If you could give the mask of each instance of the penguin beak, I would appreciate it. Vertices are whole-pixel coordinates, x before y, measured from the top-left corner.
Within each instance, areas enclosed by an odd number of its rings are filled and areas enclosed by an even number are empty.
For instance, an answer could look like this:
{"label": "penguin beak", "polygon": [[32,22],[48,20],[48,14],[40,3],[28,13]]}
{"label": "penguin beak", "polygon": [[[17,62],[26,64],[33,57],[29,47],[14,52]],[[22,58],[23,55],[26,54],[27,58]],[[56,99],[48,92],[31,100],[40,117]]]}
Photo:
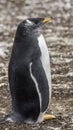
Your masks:
{"label": "penguin beak", "polygon": [[36,28],[42,27],[44,24],[50,22],[52,19],[52,17],[48,17],[50,18],[42,18],[44,19],[41,18],[39,22],[36,24]]}
{"label": "penguin beak", "polygon": [[46,23],[52,20],[52,18],[50,17],[48,18],[43,18],[45,19],[41,22]]}
{"label": "penguin beak", "polygon": [[32,27],[31,25],[31,28],[32,30],[40,28],[46,23],[50,22],[53,18],[51,17],[47,17],[49,18],[38,18],[28,19],[34,23]]}

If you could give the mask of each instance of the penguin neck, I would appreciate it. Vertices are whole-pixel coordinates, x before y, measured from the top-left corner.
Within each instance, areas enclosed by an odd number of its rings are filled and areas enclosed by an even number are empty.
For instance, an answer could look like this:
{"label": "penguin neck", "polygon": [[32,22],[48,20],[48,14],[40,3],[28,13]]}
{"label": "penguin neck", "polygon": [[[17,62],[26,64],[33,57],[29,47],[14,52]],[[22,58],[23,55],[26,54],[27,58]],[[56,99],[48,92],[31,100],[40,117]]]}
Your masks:
{"label": "penguin neck", "polygon": [[[14,44],[13,47],[14,49],[13,50],[16,50],[16,52],[13,52],[15,55],[16,53],[19,54],[20,53],[22,54],[22,53],[25,53],[26,52],[26,50],[29,50],[30,47],[32,49],[32,46],[36,46],[37,45],[36,42],[37,42],[38,37],[41,35],[41,33],[37,31],[32,31],[33,32],[23,35],[20,36],[20,34],[16,34],[15,39],[14,39]],[[25,49],[25,48],[27,48]],[[25,50],[25,51],[24,51]]]}
{"label": "penguin neck", "polygon": [[33,30],[31,32],[27,32],[22,35],[18,34],[16,34],[14,42],[15,43],[19,44],[17,43],[22,44],[23,44],[24,41],[29,38],[33,37],[34,38],[38,38],[41,34],[39,30],[37,29]]}
{"label": "penguin neck", "polygon": [[37,37],[39,37],[41,34],[40,29],[35,29],[31,32]]}

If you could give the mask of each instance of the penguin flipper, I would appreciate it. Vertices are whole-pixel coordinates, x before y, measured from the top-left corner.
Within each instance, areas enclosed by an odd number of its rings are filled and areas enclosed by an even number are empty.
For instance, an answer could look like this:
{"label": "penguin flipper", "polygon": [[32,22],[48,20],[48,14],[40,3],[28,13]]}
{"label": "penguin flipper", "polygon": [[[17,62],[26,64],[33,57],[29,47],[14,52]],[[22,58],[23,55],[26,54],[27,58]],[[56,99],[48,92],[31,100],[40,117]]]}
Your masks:
{"label": "penguin flipper", "polygon": [[53,115],[45,114],[43,118],[44,118],[44,121],[51,119],[53,119],[57,118]]}

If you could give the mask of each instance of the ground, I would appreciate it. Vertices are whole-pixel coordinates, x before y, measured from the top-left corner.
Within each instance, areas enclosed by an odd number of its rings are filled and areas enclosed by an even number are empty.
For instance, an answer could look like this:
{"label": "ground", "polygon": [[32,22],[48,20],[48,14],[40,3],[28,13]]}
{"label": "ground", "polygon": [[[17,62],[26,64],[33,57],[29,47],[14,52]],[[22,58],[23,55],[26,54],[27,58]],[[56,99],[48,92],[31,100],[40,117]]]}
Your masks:
{"label": "ground", "polygon": [[31,17],[45,17],[52,16],[54,17],[51,23],[48,23],[42,30],[44,36],[47,43],[48,48],[50,55],[51,68],[52,82],[52,98],[51,103],[47,111],[47,113],[53,114],[56,115],[56,119],[51,120],[41,123],[42,124],[32,125],[11,123],[7,123],[0,125],[0,130],[51,130],[73,130],[73,0],[41,0],[43,1],[35,0],[21,0],[16,1],[12,0],[9,1],[5,0],[0,0],[0,117],[2,117],[11,111],[11,100],[9,88],[8,83],[8,65],[10,57],[12,47],[15,33],[16,31],[17,26],[20,22],[26,18]]}

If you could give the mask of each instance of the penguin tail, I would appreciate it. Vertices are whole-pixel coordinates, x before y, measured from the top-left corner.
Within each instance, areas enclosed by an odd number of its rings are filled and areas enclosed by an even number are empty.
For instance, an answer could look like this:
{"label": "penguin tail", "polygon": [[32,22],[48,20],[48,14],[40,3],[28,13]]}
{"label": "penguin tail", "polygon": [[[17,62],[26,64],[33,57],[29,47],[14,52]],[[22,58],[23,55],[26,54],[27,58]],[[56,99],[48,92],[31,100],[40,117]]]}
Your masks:
{"label": "penguin tail", "polygon": [[22,116],[17,113],[13,112],[15,113],[10,113],[10,114],[5,116],[4,118],[0,118],[0,124],[3,124],[7,122],[24,122],[24,118],[22,118]]}
{"label": "penguin tail", "polygon": [[9,121],[10,117],[11,119],[10,115],[6,115],[4,118],[0,118],[0,124],[3,124]]}

